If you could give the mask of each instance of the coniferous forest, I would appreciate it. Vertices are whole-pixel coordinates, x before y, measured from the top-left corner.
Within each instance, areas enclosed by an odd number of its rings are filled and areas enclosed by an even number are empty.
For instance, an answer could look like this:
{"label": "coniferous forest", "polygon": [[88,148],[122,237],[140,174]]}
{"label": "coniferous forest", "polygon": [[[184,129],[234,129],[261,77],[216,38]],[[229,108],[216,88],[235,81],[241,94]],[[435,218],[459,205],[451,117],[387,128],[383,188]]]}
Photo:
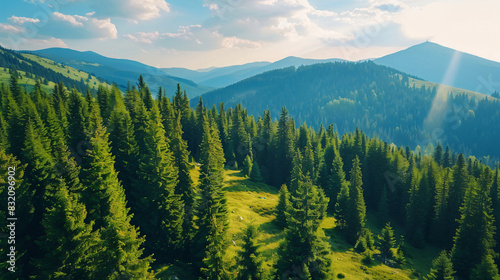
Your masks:
{"label": "coniferous forest", "polygon": [[[0,207],[1,217],[15,217],[15,245],[7,237],[0,239],[1,279],[281,279],[345,279],[346,268],[341,259],[331,257],[341,243],[357,267],[362,267],[369,279],[377,279],[373,269],[382,266],[396,269],[400,275],[377,277],[386,279],[499,279],[498,265],[500,249],[497,231],[500,217],[499,170],[483,164],[472,155],[459,153],[438,143],[432,153],[414,152],[410,146],[397,146],[377,138],[370,138],[360,129],[341,135],[332,124],[322,124],[315,130],[306,123],[298,126],[285,106],[277,116],[267,110],[258,115],[250,115],[242,103],[227,109],[223,103],[207,108],[200,97],[193,110],[185,91],[180,88],[151,90],[141,77],[123,93],[116,87],[99,87],[96,92],[69,89],[59,82],[51,93],[42,90],[39,82],[30,93],[18,84],[16,75],[11,75],[10,84],[0,86],[0,196],[4,206],[15,196],[14,208]],[[232,218],[242,206],[231,205],[231,192],[238,188],[244,196],[250,185],[269,190],[276,199],[271,209],[253,209],[271,220],[263,225],[242,216],[236,221]],[[430,248],[436,254],[417,271],[414,259]],[[271,253],[261,238],[270,230],[279,237]],[[15,272],[9,272],[10,262],[10,246],[15,246]],[[245,179],[240,185],[229,184],[230,175]],[[0,218],[1,227],[5,230],[12,221]],[[263,204],[272,199],[255,192]],[[327,221],[334,221],[334,227],[325,229]],[[234,224],[242,229],[235,235]]]}

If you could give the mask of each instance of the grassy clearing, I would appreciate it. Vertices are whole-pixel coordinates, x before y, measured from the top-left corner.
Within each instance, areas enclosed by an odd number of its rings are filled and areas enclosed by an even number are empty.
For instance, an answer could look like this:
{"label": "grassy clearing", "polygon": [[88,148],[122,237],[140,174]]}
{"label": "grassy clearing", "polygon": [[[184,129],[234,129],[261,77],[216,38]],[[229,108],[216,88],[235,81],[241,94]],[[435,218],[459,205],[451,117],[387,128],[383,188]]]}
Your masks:
{"label": "grassy clearing", "polygon": [[105,83],[100,82],[95,76],[90,75],[87,73],[76,69],[53,61],[48,59],[44,58],[31,54],[21,54],[25,57],[32,60],[37,62],[43,66],[54,71],[74,80],[79,81],[83,80],[90,88],[98,89],[96,88],[101,84],[107,86],[109,86]]}
{"label": "grassy clearing", "polygon": [[[274,210],[278,202],[278,190],[265,184],[251,181],[239,171],[229,170],[225,174],[225,186],[229,216],[229,228],[227,232],[229,244],[225,257],[225,261],[233,272],[236,268],[236,258],[242,244],[243,231],[248,224],[253,224],[259,228],[258,242],[259,250],[263,257],[266,269],[270,270],[278,258],[277,251],[280,243],[283,239],[283,231],[273,223],[275,218]],[[321,226],[331,246],[332,252],[331,257],[333,261],[332,265],[335,275],[341,274],[345,275],[345,279],[420,279],[429,272],[431,261],[439,254],[439,249],[430,247],[420,250],[407,245],[407,264],[401,269],[387,266],[377,260],[367,266],[362,263],[363,255],[356,252],[335,229],[335,218],[327,217],[323,221]],[[173,265],[163,267],[157,270],[157,278],[162,279],[169,279],[173,274],[183,279],[194,279],[186,265],[178,263]],[[367,226],[373,231],[375,236],[381,234],[381,226],[377,221],[377,217],[373,215],[367,215]],[[192,178],[197,182],[199,169],[197,166],[192,173]],[[398,238],[403,232],[402,228],[395,227],[395,233]]]}
{"label": "grassy clearing", "polygon": [[[26,89],[29,93],[30,92],[34,89],[35,84],[35,80],[31,78],[27,78],[26,76],[26,72],[22,71],[18,71],[21,75],[23,78],[18,80],[19,85]],[[7,68],[0,67],[0,84],[3,83],[7,86],[8,86],[10,82],[10,78],[9,69]],[[48,85],[41,84],[42,90],[43,90],[48,93],[52,92],[55,84],[52,82],[48,82]]]}

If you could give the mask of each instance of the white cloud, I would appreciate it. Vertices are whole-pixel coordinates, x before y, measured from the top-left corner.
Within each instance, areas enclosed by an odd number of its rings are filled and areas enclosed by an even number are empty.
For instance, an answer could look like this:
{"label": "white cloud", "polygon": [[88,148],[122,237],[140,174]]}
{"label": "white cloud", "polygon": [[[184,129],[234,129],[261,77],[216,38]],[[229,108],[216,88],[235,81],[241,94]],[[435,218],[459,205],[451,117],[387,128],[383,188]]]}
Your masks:
{"label": "white cloud", "polygon": [[101,0],[90,0],[89,3],[91,7],[95,10],[96,16],[101,17],[116,17],[134,20],[148,20],[160,17],[162,13],[166,13],[170,12],[169,4],[164,0],[109,0],[105,1]]}
{"label": "white cloud", "polygon": [[0,23],[0,33],[7,34],[15,34],[22,33],[23,31],[22,27],[15,26],[8,24]]}
{"label": "white cloud", "polygon": [[16,24],[21,25],[22,25],[27,22],[30,23],[39,23],[40,21],[40,20],[35,18],[19,17],[12,15],[8,20]]}
{"label": "white cloud", "polygon": [[249,49],[256,48],[260,48],[261,44],[257,42],[255,42],[248,40],[242,39],[235,37],[227,37],[223,39],[221,43],[221,47],[230,49],[231,48],[241,48],[239,49],[247,48],[251,48]]}
{"label": "white cloud", "polygon": [[151,44],[158,39],[159,35],[159,32],[157,31],[153,32],[139,32],[132,35],[133,34],[129,34],[123,35],[123,36],[131,40],[136,42],[140,42],[148,44]]}
{"label": "white cloud", "polygon": [[40,32],[42,35],[55,36],[62,38],[70,38],[74,39],[81,38],[117,38],[117,27],[111,22],[110,18],[104,19],[99,19],[91,16],[69,15],[63,14],[59,12],[53,12],[51,19],[44,26],[40,28]]}

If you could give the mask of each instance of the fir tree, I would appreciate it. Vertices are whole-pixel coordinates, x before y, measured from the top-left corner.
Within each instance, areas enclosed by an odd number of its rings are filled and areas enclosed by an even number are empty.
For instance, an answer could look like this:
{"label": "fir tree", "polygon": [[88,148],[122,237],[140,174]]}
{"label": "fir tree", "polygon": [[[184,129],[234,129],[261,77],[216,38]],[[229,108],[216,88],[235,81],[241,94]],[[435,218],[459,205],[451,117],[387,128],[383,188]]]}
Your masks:
{"label": "fir tree", "polygon": [[258,162],[255,161],[252,166],[250,174],[251,181],[252,180],[256,182],[261,182],[265,179],[262,176]]}
{"label": "fir tree", "polygon": [[498,269],[491,255],[486,255],[488,256],[483,257],[482,261],[473,269],[469,279],[472,280],[500,280],[500,277]]}
{"label": "fir tree", "polygon": [[63,181],[59,180],[56,193],[54,194],[52,206],[48,208],[42,222],[45,232],[41,239],[36,242],[41,248],[43,256],[34,261],[40,272],[37,276],[46,279],[92,279],[95,272],[95,263],[99,251],[98,247],[101,246],[98,232],[92,230],[92,222],[86,224],[85,220],[87,213],[84,205],[78,202],[75,195],[69,193]]}
{"label": "fir tree", "polygon": [[248,154],[245,158],[245,160],[243,162],[243,170],[242,170],[244,175],[249,177],[252,170],[252,161],[249,155]]}
{"label": "fir tree", "polygon": [[388,222],[382,230],[382,234],[379,238],[379,248],[382,255],[387,259],[391,259],[395,257],[396,244],[396,240],[394,236],[394,232],[392,227],[390,225]]}
{"label": "fir tree", "polygon": [[114,158],[111,153],[107,134],[105,129],[101,124],[96,130],[94,135],[90,140],[91,147],[85,159],[87,168],[82,171],[83,183],[85,187],[83,191],[83,201],[87,207],[88,214],[87,221],[95,221],[94,228],[100,229],[100,237],[106,250],[102,252],[96,265],[96,279],[149,279],[153,277],[150,269],[151,257],[141,258],[142,252],[141,246],[144,242],[144,238],[139,237],[138,229],[130,224],[131,216],[126,205],[124,190],[118,179],[114,166]]}
{"label": "fir tree", "polygon": [[[325,215],[324,210],[326,209],[327,199],[322,199],[318,196],[322,195],[312,183],[310,178],[306,176],[305,181],[301,181],[295,195],[291,196],[291,206],[288,213],[287,227],[285,231],[285,240],[282,244],[279,250],[279,257],[276,267],[276,272],[275,279],[292,279],[295,277],[309,277],[309,279],[333,279],[332,273],[330,268],[331,264],[331,260],[328,256],[329,252],[329,246],[325,240],[321,237],[319,227],[321,223],[321,217]],[[323,206],[320,205],[320,201],[323,201]]]}
{"label": "fir tree", "polygon": [[286,184],[283,184],[280,189],[279,194],[279,199],[278,204],[276,210],[276,222],[281,228],[285,228],[287,225],[287,217],[286,213],[288,212],[290,203],[290,195],[287,188]]}
{"label": "fir tree", "polygon": [[449,254],[444,250],[440,254],[432,263],[432,267],[429,274],[423,279],[430,280],[453,280],[454,278],[455,271],[453,269],[453,265],[450,258]]}
{"label": "fir tree", "polygon": [[452,251],[452,260],[458,275],[464,277],[470,275],[472,269],[484,259],[488,255],[493,254],[493,250],[495,243],[493,236],[495,231],[493,223],[494,219],[492,215],[491,204],[489,193],[492,182],[491,170],[486,166],[481,173],[481,175],[477,183],[473,180],[470,182],[463,205],[461,208],[461,218],[459,222],[460,226],[456,233],[454,240],[454,245]]}
{"label": "fir tree", "polygon": [[238,265],[239,269],[237,279],[242,280],[258,280],[263,279],[263,262],[260,256],[259,252],[257,252],[258,248],[256,244],[256,240],[258,232],[256,227],[252,225],[248,225],[244,232],[242,251],[239,252],[238,257]]}
{"label": "fir tree", "polygon": [[349,199],[347,207],[346,216],[346,226],[344,230],[344,233],[348,241],[353,244],[357,241],[365,225],[366,207],[364,202],[362,184],[362,177],[360,163],[359,158],[356,157],[353,161],[352,168],[350,174],[351,182],[350,180],[349,195]]}

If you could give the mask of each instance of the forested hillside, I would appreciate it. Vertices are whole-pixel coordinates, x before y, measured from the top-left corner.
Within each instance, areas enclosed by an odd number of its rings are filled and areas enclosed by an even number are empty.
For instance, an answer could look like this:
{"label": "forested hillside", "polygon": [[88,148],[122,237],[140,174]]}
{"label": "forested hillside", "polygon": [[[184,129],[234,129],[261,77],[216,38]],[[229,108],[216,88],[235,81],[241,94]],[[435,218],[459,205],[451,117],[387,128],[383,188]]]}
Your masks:
{"label": "forested hillside", "polygon": [[[226,109],[224,102],[208,108],[200,101],[193,111],[186,93],[179,86],[171,100],[159,89],[157,98],[153,99],[143,77],[123,95],[118,88],[100,87],[95,95],[67,89],[60,84],[50,93],[37,86],[30,93],[22,89],[13,75],[9,85],[0,86],[0,170],[3,175],[0,196],[5,205],[15,197],[15,203],[0,209],[1,216],[17,218],[14,222],[0,219],[2,228],[15,222],[15,244],[7,245],[8,239],[0,239],[1,279],[152,279],[156,277],[166,279],[182,273],[185,279],[328,279],[361,277],[371,279],[415,279],[426,275],[427,279],[449,279],[454,275],[464,279],[498,279],[497,217],[500,219],[499,172],[474,159],[437,144],[432,157],[367,136],[361,129],[343,135],[331,124],[313,129],[304,124],[297,129],[293,115],[283,106],[277,116],[266,110],[257,120],[241,105]],[[422,265],[417,263],[418,256],[426,254],[426,248],[442,251],[435,261]],[[430,91],[413,89],[418,100],[433,95]],[[363,85],[373,81],[361,75],[358,94],[363,97]],[[260,190],[258,204],[250,191]],[[7,262],[9,255],[15,254],[15,261]],[[246,178],[234,180],[235,172]],[[373,64],[361,64],[369,70]],[[287,73],[288,69],[273,74]]]}
{"label": "forested hillside", "polygon": [[[11,50],[5,49],[0,46],[0,67],[4,67],[4,71],[23,71],[25,75],[32,83],[21,84],[32,89],[36,80],[40,80],[42,84],[47,85],[52,82],[56,84],[61,83],[68,88],[75,88],[84,93],[89,88],[97,88],[99,84],[104,82],[103,80],[84,72],[56,63],[55,62],[32,55],[24,55]],[[2,79],[2,82],[8,82],[8,79]]]}
{"label": "forested hillside", "polygon": [[[377,136],[386,141],[409,146],[414,149],[418,146],[424,151],[430,143],[428,151],[433,150],[438,141],[448,145],[455,151],[478,156],[500,158],[500,149],[496,148],[500,133],[500,100],[472,92],[439,85],[419,80],[390,68],[377,65],[372,62],[361,63],[327,63],[296,68],[292,67],[268,72],[252,77],[230,86],[202,95],[203,100],[209,107],[223,101],[227,107],[234,107],[241,102],[251,115],[257,116],[267,109],[275,116],[279,114],[282,106],[286,106],[298,126],[305,122],[316,129],[323,125],[333,124],[336,130],[341,134],[354,131],[357,126],[371,137]],[[199,99],[193,99],[191,103],[195,104]]]}

